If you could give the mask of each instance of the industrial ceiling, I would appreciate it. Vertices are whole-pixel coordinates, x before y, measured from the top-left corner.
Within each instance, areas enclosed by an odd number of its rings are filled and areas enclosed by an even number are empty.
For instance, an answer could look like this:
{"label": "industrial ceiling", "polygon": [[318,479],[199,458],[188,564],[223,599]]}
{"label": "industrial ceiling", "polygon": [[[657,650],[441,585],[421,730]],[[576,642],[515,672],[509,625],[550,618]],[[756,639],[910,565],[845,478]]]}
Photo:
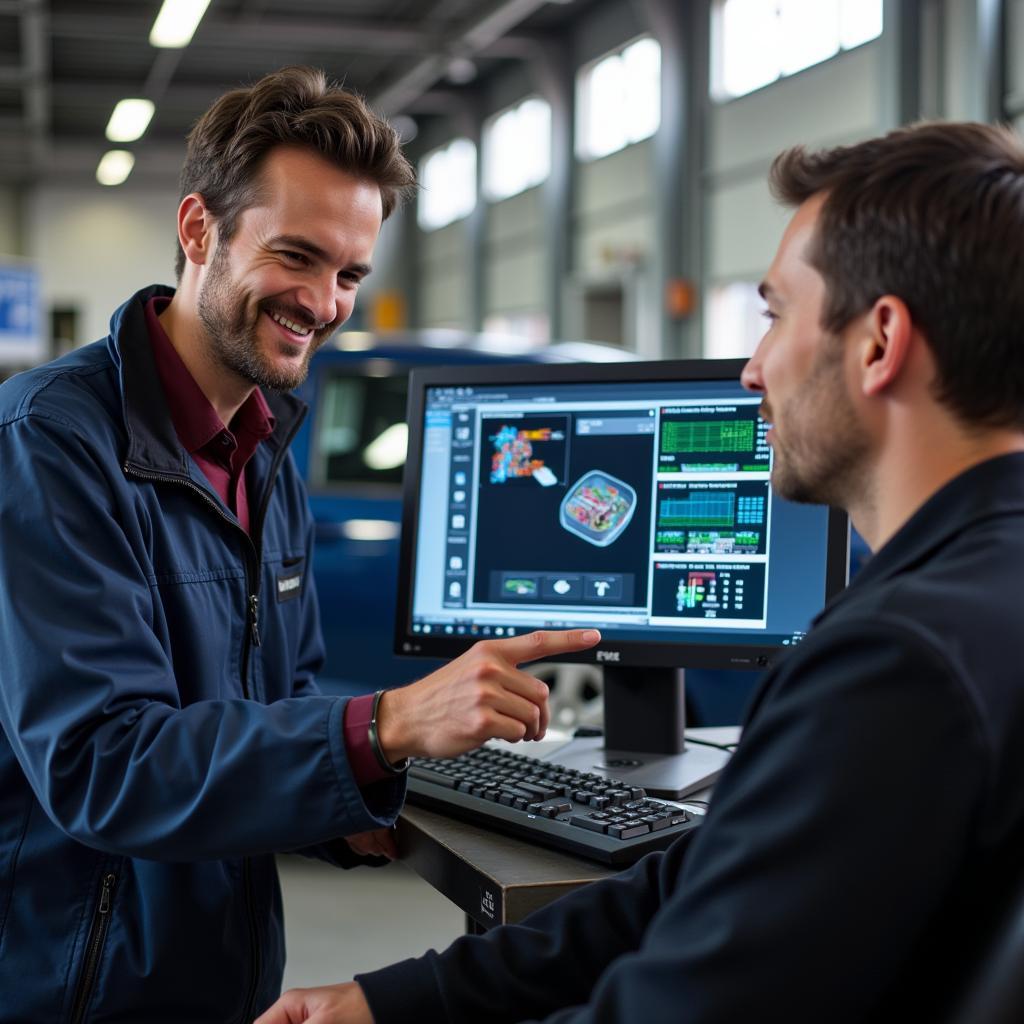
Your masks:
{"label": "industrial ceiling", "polygon": [[459,98],[508,62],[525,59],[539,39],[559,37],[590,0],[212,0],[188,47],[158,50],[148,40],[161,0],[0,0],[0,184],[92,180],[100,155],[111,146],[103,132],[116,102],[129,96],[152,99],[157,110],[144,136],[130,147],[136,155],[134,181],[175,179],[182,158],[182,140],[195,120],[218,95],[278,67],[296,63],[314,64],[367,97],[375,108],[390,116],[407,115],[419,121],[449,110]]}

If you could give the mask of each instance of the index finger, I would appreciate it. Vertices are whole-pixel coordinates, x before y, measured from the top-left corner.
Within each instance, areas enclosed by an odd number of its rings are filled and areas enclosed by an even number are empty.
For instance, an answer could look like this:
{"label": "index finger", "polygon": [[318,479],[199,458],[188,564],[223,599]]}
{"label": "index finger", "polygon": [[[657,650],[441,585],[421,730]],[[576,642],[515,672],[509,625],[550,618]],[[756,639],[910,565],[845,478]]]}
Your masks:
{"label": "index finger", "polygon": [[513,665],[517,665],[549,656],[585,650],[594,646],[601,641],[601,633],[595,629],[574,629],[565,631],[539,630],[520,636],[491,641],[491,645],[499,654]]}

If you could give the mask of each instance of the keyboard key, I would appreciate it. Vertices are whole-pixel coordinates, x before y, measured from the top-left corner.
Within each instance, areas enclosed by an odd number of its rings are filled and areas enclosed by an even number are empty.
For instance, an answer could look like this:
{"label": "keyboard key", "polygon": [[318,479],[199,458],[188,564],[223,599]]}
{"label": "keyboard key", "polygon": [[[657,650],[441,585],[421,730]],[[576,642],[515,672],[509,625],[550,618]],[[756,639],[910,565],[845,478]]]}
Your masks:
{"label": "keyboard key", "polygon": [[[559,800],[553,800],[541,805],[541,810],[550,817],[562,813],[568,812],[572,810],[572,805],[569,801]],[[548,811],[552,811],[552,814],[548,814]]]}
{"label": "keyboard key", "polygon": [[605,822],[598,820],[593,817],[585,815],[572,815],[569,820],[571,824],[587,829],[594,832],[603,833],[607,827]]}
{"label": "keyboard key", "polygon": [[560,788],[556,788],[549,784],[531,783],[524,782],[520,784],[520,788],[541,801],[549,799],[553,797],[562,795]]}
{"label": "keyboard key", "polygon": [[607,834],[612,837],[624,840],[633,838],[648,833],[650,830],[648,824],[643,824],[629,826],[623,825],[610,825],[607,830]]}
{"label": "keyboard key", "polygon": [[456,787],[456,780],[448,775],[422,766],[418,764],[413,764],[410,768],[410,774],[433,784],[453,789]]}
{"label": "keyboard key", "polygon": [[645,816],[643,820],[649,825],[652,833],[670,827],[672,823],[670,817]]}

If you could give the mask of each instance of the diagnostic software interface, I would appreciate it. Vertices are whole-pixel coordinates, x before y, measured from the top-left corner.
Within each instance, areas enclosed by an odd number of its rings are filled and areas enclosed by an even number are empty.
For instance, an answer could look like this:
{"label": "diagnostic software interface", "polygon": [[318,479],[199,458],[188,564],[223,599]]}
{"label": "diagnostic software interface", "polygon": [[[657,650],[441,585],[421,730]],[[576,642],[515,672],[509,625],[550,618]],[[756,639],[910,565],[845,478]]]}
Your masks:
{"label": "diagnostic software interface", "polygon": [[414,563],[412,632],[501,637],[535,629],[597,625],[608,640],[789,645],[799,641],[824,602],[827,511],[821,507],[796,505],[774,497],[769,482],[772,454],[758,410],[760,400],[732,381],[612,382],[426,388]]}

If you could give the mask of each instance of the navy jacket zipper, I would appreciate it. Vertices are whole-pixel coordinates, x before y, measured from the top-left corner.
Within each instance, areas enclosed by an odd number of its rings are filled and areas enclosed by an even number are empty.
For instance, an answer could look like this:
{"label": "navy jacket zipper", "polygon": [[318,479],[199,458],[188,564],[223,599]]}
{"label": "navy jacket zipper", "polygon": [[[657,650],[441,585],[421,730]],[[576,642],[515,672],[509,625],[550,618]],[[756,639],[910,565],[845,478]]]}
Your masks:
{"label": "navy jacket zipper", "polygon": [[[243,533],[248,546],[246,552],[246,575],[248,595],[246,613],[249,628],[244,634],[241,656],[241,681],[244,698],[251,699],[248,677],[250,647],[260,647],[261,642],[258,625],[261,550],[263,525],[281,463],[304,418],[298,415],[272,458],[254,525],[253,536],[242,529],[241,525],[220,506],[206,490],[184,475],[147,472],[127,462],[123,467],[125,474],[139,479],[182,486],[198,495],[217,515]],[[240,1021],[245,1024],[251,1020],[262,968],[258,926],[256,921],[251,862],[250,857],[244,857],[242,866],[244,888],[252,954],[252,968],[249,988]]]}
{"label": "navy jacket zipper", "polygon": [[111,903],[116,877],[113,873],[107,873],[103,878],[97,907],[93,917],[86,945],[85,956],[72,1008],[71,1024],[80,1024],[85,1014],[93,989],[106,934],[109,927]]}

